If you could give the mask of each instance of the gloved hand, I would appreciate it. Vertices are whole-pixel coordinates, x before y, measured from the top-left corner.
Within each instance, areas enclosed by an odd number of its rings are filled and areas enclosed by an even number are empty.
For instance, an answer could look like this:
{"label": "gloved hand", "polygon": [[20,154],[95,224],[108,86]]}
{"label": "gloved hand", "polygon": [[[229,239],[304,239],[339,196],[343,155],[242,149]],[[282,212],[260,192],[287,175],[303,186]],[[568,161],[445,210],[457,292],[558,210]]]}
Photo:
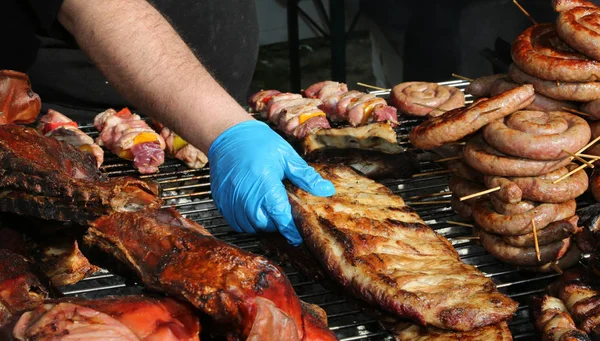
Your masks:
{"label": "gloved hand", "polygon": [[282,180],[287,179],[305,191],[318,196],[332,196],[335,192],[333,184],[329,181],[324,179],[298,155],[294,149],[287,142],[264,123],[254,120],[250,120],[238,124],[224,131],[212,144],[209,150],[208,157],[210,164],[211,188],[213,198],[219,211],[230,225],[239,232],[254,233],[258,231],[274,232],[278,230],[292,244],[297,245],[301,243],[302,239],[293,221],[290,204]]}

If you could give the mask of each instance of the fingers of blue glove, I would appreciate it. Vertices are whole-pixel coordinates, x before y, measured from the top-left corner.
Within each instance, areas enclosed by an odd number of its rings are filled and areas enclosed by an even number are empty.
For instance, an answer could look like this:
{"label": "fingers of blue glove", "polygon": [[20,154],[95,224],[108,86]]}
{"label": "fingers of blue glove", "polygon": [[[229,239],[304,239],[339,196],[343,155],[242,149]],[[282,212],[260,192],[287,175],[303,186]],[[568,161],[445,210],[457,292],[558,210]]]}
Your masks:
{"label": "fingers of blue glove", "polygon": [[263,205],[264,210],[272,221],[279,232],[287,239],[289,243],[296,246],[302,243],[302,238],[295,225],[292,215],[291,208],[284,185],[280,183],[274,186],[276,186],[272,192],[272,195],[265,197]]}
{"label": "fingers of blue glove", "polygon": [[323,179],[319,173],[318,173],[302,159],[298,156],[294,155],[287,160],[285,170],[285,176],[297,186],[313,195],[320,196],[331,196],[335,194],[335,189],[333,184],[328,180]]}

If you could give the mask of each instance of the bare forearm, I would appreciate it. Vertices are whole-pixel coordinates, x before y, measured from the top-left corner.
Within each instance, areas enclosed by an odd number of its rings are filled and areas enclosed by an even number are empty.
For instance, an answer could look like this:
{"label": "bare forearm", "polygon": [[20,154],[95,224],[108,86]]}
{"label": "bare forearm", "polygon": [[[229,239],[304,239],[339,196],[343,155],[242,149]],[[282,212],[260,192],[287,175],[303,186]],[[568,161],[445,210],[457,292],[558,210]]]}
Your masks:
{"label": "bare forearm", "polygon": [[59,13],[59,21],[75,38],[80,46],[116,89],[130,101],[144,112],[171,127],[191,143],[206,152],[212,142],[222,131],[235,124],[251,118],[211,76],[201,64],[163,16],[144,0],[108,0],[100,1],[78,0],[65,0]]}

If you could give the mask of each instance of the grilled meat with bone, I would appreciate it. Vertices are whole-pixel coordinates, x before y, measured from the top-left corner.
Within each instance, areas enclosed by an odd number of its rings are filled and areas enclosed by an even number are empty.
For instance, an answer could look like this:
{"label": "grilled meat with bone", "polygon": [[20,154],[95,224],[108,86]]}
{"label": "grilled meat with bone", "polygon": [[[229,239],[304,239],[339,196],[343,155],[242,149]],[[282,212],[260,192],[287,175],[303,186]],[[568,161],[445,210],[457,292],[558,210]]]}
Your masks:
{"label": "grilled meat with bone", "polygon": [[0,327],[4,326],[14,317],[41,304],[44,299],[48,298],[48,288],[43,284],[37,276],[37,269],[23,256],[4,249],[0,249]]}
{"label": "grilled meat with bone", "polygon": [[108,180],[96,167],[96,160],[89,154],[83,152],[71,145],[42,135],[35,129],[14,125],[0,126],[0,165],[2,169],[0,180],[0,210],[35,216],[41,218],[75,222],[85,225],[90,221],[102,215],[115,211],[137,210],[143,207],[161,207],[162,201],[157,198],[158,187],[154,184],[128,177]]}
{"label": "grilled meat with bone", "polygon": [[304,314],[301,303],[281,269],[263,257],[253,255],[216,239],[201,226],[183,217],[175,210],[171,208],[132,213],[117,213],[100,218],[92,224],[85,238],[87,243],[95,245],[129,265],[140,277],[143,283],[149,288],[169,294],[187,301],[205,313],[233,337],[245,339],[253,332],[265,335],[276,332],[287,340],[335,340],[334,336],[324,326],[316,324]]}
{"label": "grilled meat with bone", "polygon": [[39,130],[45,135],[70,144],[85,152],[92,154],[96,159],[98,168],[102,165],[104,158],[104,152],[102,148],[96,144],[92,138],[78,128],[78,124],[57,111],[50,109],[47,114],[41,117],[37,129]]}
{"label": "grilled meat with bone", "polygon": [[94,120],[94,127],[101,133],[96,141],[98,145],[103,146],[110,150],[115,154],[124,159],[133,161],[133,166],[143,174],[151,174],[157,172],[159,167],[164,161],[164,156],[165,142],[162,137],[148,126],[145,121],[141,120],[140,115],[132,114],[127,107],[118,112],[112,109],[109,109],[97,115]]}
{"label": "grilled meat with bone", "polygon": [[516,309],[516,303],[496,290],[494,284],[475,268],[461,262],[456,252],[447,240],[436,233],[399,197],[394,195],[384,186],[363,177],[343,166],[314,165],[316,170],[325,178],[332,181],[336,187],[336,194],[328,198],[315,197],[288,183],[288,191],[295,221],[307,245],[337,281],[356,295],[367,302],[403,318],[410,319],[423,325],[462,331],[466,331],[500,322],[510,318]]}
{"label": "grilled meat with bone", "polygon": [[0,114],[0,125],[13,123],[22,124],[26,124],[34,122],[40,112],[41,106],[41,102],[40,98],[36,93],[32,91],[30,82],[28,77],[25,73],[9,70],[0,70]]}
{"label": "grilled meat with bone", "polygon": [[200,324],[198,319],[189,307],[170,298],[155,298],[140,296],[125,296],[123,297],[107,297],[100,299],[90,300],[71,298],[52,301],[48,301],[34,310],[23,314],[14,328],[14,337],[19,341],[32,340],[56,340],[64,338],[76,340],[89,340],[96,339],[103,340],[148,341],[158,340],[165,341],[199,341]]}

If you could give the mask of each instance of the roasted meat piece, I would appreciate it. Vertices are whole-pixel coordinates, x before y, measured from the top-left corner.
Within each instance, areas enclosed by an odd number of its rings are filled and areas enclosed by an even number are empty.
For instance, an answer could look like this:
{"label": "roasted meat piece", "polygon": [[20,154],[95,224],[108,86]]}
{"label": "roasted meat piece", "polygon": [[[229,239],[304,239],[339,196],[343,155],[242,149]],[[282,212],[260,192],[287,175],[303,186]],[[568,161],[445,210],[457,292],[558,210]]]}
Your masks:
{"label": "roasted meat piece", "polygon": [[40,98],[36,93],[32,91],[30,82],[27,75],[20,72],[9,70],[0,70],[0,114],[0,125],[12,123],[28,124],[34,122],[40,112],[41,106],[41,102]]}
{"label": "roasted meat piece", "polygon": [[133,178],[108,179],[96,168],[96,161],[92,155],[83,152],[71,145],[42,135],[35,129],[14,125],[0,126],[0,164],[2,171],[0,178],[0,210],[42,218],[76,222],[85,225],[91,220],[114,211],[131,211],[146,207],[160,207],[163,202],[157,198],[158,185]]}
{"label": "roasted meat piece", "polygon": [[384,325],[392,334],[395,341],[513,341],[512,335],[506,322],[502,322],[498,324],[475,329],[471,331],[463,332],[444,330],[432,327],[425,327],[407,322],[398,322],[384,321]]}
{"label": "roasted meat piece", "polygon": [[186,300],[208,315],[229,334],[233,337],[245,339],[251,334],[264,335],[280,335],[287,340],[335,340],[334,336],[325,326],[315,322],[314,318],[306,318],[301,303],[283,272],[279,267],[262,257],[253,255],[216,239],[201,226],[181,216],[176,210],[170,208],[132,213],[117,213],[101,217],[93,223],[84,239],[89,245],[95,245],[124,262],[136,272],[146,287]]}
{"label": "roasted meat piece", "polygon": [[578,329],[568,312],[563,302],[559,299],[548,295],[533,298],[531,305],[532,315],[533,321],[537,329],[541,332],[543,341],[589,341],[590,339],[584,331]]}
{"label": "roasted meat piece", "polygon": [[0,327],[5,325],[14,317],[25,311],[30,310],[41,304],[44,299],[48,298],[49,292],[47,286],[42,284],[33,265],[26,258],[11,251],[0,249]]}
{"label": "roasted meat piece", "polygon": [[140,296],[127,296],[123,297],[110,297],[94,300],[88,300],[73,298],[49,301],[35,309],[22,315],[14,329],[14,337],[18,340],[59,340],[65,335],[74,340],[114,340],[149,341],[153,340],[170,341],[190,341],[199,340],[200,324],[198,319],[189,307],[170,298],[155,298]]}
{"label": "roasted meat piece", "polygon": [[315,168],[323,177],[332,181],[336,188],[336,194],[331,197],[315,197],[288,183],[287,187],[295,221],[307,245],[333,277],[342,285],[363,300],[403,318],[410,319],[422,325],[461,331],[467,331],[501,322],[511,317],[517,308],[516,302],[498,292],[493,283],[474,267],[463,263],[449,242],[435,232],[398,196],[393,195],[389,189],[382,185],[359,175],[348,167],[316,164]]}
{"label": "roasted meat piece", "polygon": [[160,135],[150,128],[146,122],[142,120],[140,116],[132,113],[127,107],[118,112],[113,109],[109,109],[97,115],[94,120],[94,127],[101,133],[96,141],[98,145],[105,147],[121,158],[133,161],[133,166],[143,174],[151,174],[157,172],[159,167],[164,161],[164,157],[165,141]]}
{"label": "roasted meat piece", "polygon": [[37,129],[41,131],[45,136],[52,137],[56,139],[70,144],[85,152],[92,154],[97,161],[97,165],[99,168],[102,164],[104,159],[104,152],[101,147],[96,144],[93,139],[84,132],[79,129],[77,123],[73,121],[69,118],[57,111],[50,109],[47,114],[41,117]]}

